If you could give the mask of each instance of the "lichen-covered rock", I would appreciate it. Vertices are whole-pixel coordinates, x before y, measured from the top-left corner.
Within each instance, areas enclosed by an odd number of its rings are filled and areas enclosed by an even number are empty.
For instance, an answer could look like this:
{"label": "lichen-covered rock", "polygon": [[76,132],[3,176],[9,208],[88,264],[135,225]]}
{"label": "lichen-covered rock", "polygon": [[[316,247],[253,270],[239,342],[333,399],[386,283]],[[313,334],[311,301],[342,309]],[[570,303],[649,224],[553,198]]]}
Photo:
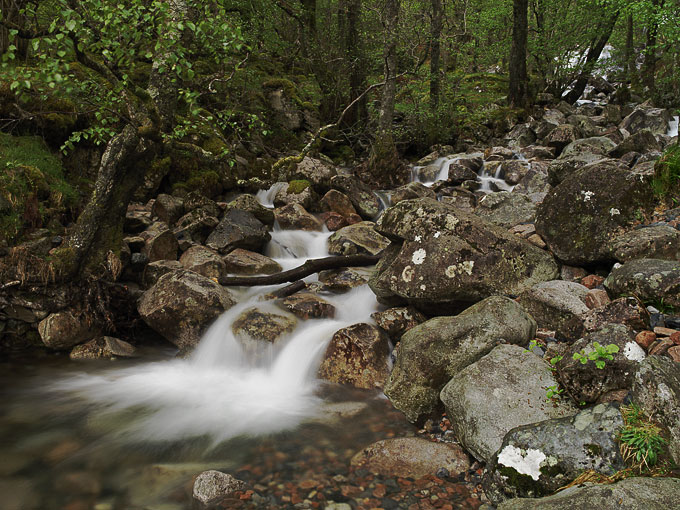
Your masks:
{"label": "lichen-covered rock", "polygon": [[338,174],[335,167],[328,163],[311,157],[304,157],[302,161],[298,163],[293,169],[286,169],[284,174],[280,176],[283,180],[289,181],[294,180],[305,180],[311,183],[315,191],[322,193],[328,191],[331,186],[331,179]]}
{"label": "lichen-covered rock", "polygon": [[343,175],[336,175],[331,180],[331,187],[344,193],[349,198],[356,210],[364,219],[373,220],[378,214],[380,210],[380,203],[377,198],[369,187],[361,181],[354,177]]}
{"label": "lichen-covered rock", "polygon": [[282,307],[301,319],[322,318],[331,318],[335,317],[336,307],[326,300],[315,294],[310,292],[298,292],[281,300]]}
{"label": "lichen-covered rock", "polygon": [[358,223],[341,228],[328,238],[328,250],[331,255],[343,255],[366,254],[376,255],[380,253],[389,245],[390,241],[375,230],[373,222],[367,221]]}
{"label": "lichen-covered rock", "polygon": [[334,334],[327,348],[318,371],[318,376],[331,382],[351,385],[358,388],[370,389],[383,387],[388,375],[389,342],[387,336],[381,329],[369,324],[361,323],[341,329]]}
{"label": "lichen-covered rock", "polygon": [[202,333],[217,316],[235,304],[234,299],[228,291],[210,279],[188,270],[179,270],[162,275],[153,286],[143,294],[138,304],[138,310],[143,320],[153,329],[182,350],[194,347],[200,339]]}
{"label": "lichen-covered rock", "polygon": [[567,321],[579,320],[582,315],[588,312],[585,300],[588,289],[584,286],[574,282],[557,280],[540,283],[519,295],[519,302],[536,321],[539,328],[558,331]]}
{"label": "lichen-covered rock", "polygon": [[401,477],[418,479],[428,475],[436,476],[439,470],[445,469],[452,478],[470,469],[470,459],[460,446],[449,443],[439,443],[416,437],[403,437],[383,440],[373,443],[354,455],[350,464],[353,469],[362,469],[374,474],[392,478]]}
{"label": "lichen-covered rock", "polygon": [[275,209],[275,216],[280,226],[284,229],[296,229],[310,231],[321,231],[323,227],[322,223],[302,206],[300,204],[294,203]]}
{"label": "lichen-covered rock", "polygon": [[297,324],[296,319],[290,316],[277,314],[261,310],[257,308],[250,308],[242,313],[232,324],[232,330],[244,347],[248,350],[251,346],[254,350],[260,340],[272,344],[278,341],[286,334],[291,333]]}
{"label": "lichen-covered rock", "polygon": [[596,331],[609,323],[622,324],[635,331],[640,331],[649,327],[649,315],[643,303],[634,297],[622,297],[604,304],[602,307],[593,309],[579,316],[575,316],[562,322],[556,332],[556,337],[567,340],[576,340],[588,333]]}
{"label": "lichen-covered rock", "polygon": [[620,127],[630,133],[635,133],[645,129],[649,130],[656,135],[667,134],[669,123],[671,119],[670,114],[667,109],[653,108],[644,104],[638,106],[635,110],[625,117],[621,123]]}
{"label": "lichen-covered rock", "polygon": [[680,231],[668,225],[658,225],[632,230],[612,240],[610,246],[612,257],[622,263],[636,259],[651,258],[649,259],[680,260]]}
{"label": "lichen-covered rock", "polygon": [[563,159],[571,156],[575,156],[584,154],[605,156],[616,147],[616,143],[606,137],[590,137],[576,140],[564,148],[559,159]]}
{"label": "lichen-covered rock", "polygon": [[213,470],[209,470],[199,474],[194,482],[192,492],[194,500],[199,504],[200,508],[207,508],[217,503],[222,499],[237,491],[245,489],[245,482],[239,480],[228,474]]}
{"label": "lichen-covered rock", "polygon": [[556,186],[580,169],[586,166],[607,158],[603,156],[589,153],[582,153],[576,155],[565,157],[561,157],[550,162],[547,171],[548,182],[553,186]]}
{"label": "lichen-covered rock", "polygon": [[217,217],[211,215],[209,211],[204,208],[199,208],[187,213],[178,220],[173,231],[179,242],[194,242],[202,245],[208,237],[219,223]]}
{"label": "lichen-covered rock", "polygon": [[82,314],[77,315],[70,311],[61,311],[63,312],[52,313],[40,322],[38,326],[38,330],[41,340],[47,347],[57,350],[66,350],[97,335],[99,331],[94,326],[91,317]]}
{"label": "lichen-covered rock", "polygon": [[515,428],[507,433],[499,450],[488,467],[484,481],[485,494],[495,505],[509,498],[546,496],[568,484],[584,471],[593,471],[606,475],[611,475],[625,467],[616,439],[618,433],[625,423],[617,406],[601,404],[570,417],[548,420]]}
{"label": "lichen-covered rock", "polygon": [[420,421],[438,408],[440,391],[453,376],[488,353],[502,340],[512,344],[523,345],[533,338],[536,330],[536,322],[515,302],[502,296],[492,296],[480,302],[454,317],[435,317],[407,331],[401,338],[396,360],[385,391],[394,406],[403,412],[412,423]]}
{"label": "lichen-covered rock", "polygon": [[322,211],[326,211],[338,213],[344,217],[348,217],[357,213],[349,198],[344,194],[337,190],[332,189],[327,192],[320,201]]}
{"label": "lichen-covered rock", "polygon": [[518,294],[539,282],[555,279],[558,273],[557,265],[549,254],[503,229],[454,207],[428,199],[406,200],[388,209],[381,217],[376,226],[377,231],[394,241],[385,251],[369,284],[380,301],[393,306],[408,303],[428,313],[440,312],[450,314],[494,294]]}
{"label": "lichen-covered rock", "polygon": [[658,423],[667,429],[670,435],[668,447],[675,464],[680,464],[680,364],[662,356],[650,356],[641,363],[635,376],[631,394],[631,401],[638,405],[653,421]]}
{"label": "lichen-covered rock", "polygon": [[606,261],[611,257],[608,248],[608,241],[626,230],[630,230],[640,213],[650,212],[654,203],[653,194],[646,177],[639,175],[611,160],[605,160],[586,166],[568,177],[550,192],[538,207],[536,219],[536,229],[556,256],[565,263],[576,265]]}
{"label": "lichen-covered rock", "polygon": [[163,275],[183,268],[180,262],[175,260],[169,261],[162,260],[153,262],[145,266],[142,280],[146,288],[153,286],[158,280]]}
{"label": "lichen-covered rock", "polygon": [[475,215],[480,217],[491,223],[507,229],[523,223],[531,223],[534,221],[536,212],[536,205],[530,198],[525,195],[511,192],[502,191],[495,193],[487,194],[479,200],[477,208],[475,210]]}
{"label": "lichen-covered rock", "polygon": [[500,504],[497,510],[564,510],[569,508],[578,509],[621,510],[666,510],[677,506],[677,495],[680,490],[680,479],[674,478],[662,478],[640,477],[638,478],[627,478],[614,484],[599,484],[585,483],[574,486],[547,497],[536,499],[520,498],[512,499]]}
{"label": "lichen-covered rock", "polygon": [[633,295],[644,301],[661,301],[670,306],[676,307],[680,306],[680,261],[676,261],[653,259],[639,259],[632,260],[613,270],[605,280],[604,285],[610,296],[614,298],[625,295]]}
{"label": "lichen-covered rock", "polygon": [[268,274],[272,274],[282,271],[281,265],[272,259],[261,254],[238,248],[223,257],[227,273],[243,275]]}
{"label": "lichen-covered rock", "polygon": [[285,187],[280,189],[276,194],[274,198],[274,203],[275,207],[282,207],[291,204],[299,204],[307,210],[312,210],[312,208],[317,206],[319,198],[307,181],[293,181]]}
{"label": "lichen-covered rock", "polygon": [[369,268],[344,268],[342,269],[321,271],[319,274],[319,281],[322,282],[327,289],[337,292],[343,292],[367,284],[373,270]]}
{"label": "lichen-covered rock", "polygon": [[[391,198],[391,204],[393,205],[403,200],[419,198],[429,198],[436,199],[436,194],[432,189],[418,182],[412,182],[410,183],[399,187],[392,191]],[[476,179],[476,174],[473,173],[472,179]]]}
{"label": "lichen-covered rock", "polygon": [[147,257],[149,262],[161,260],[176,260],[179,248],[179,243],[172,230],[171,232],[164,223],[158,222],[153,225],[148,229],[139,235],[145,240],[145,244],[142,249],[141,253]]}
{"label": "lichen-covered rock", "polygon": [[547,389],[558,385],[548,364],[536,355],[516,345],[501,344],[494,348],[490,353],[456,373],[441,391],[441,399],[444,404],[455,435],[464,447],[477,459],[488,463],[500,447],[506,434],[515,427],[574,414],[575,408],[565,400],[554,403],[545,397]]}
{"label": "lichen-covered rock", "polygon": [[[646,356],[644,351],[635,341],[635,333],[622,324],[608,324],[596,331],[588,334],[568,347],[562,358],[556,365],[561,384],[576,402],[594,403],[602,396],[609,391],[629,389],[640,363]],[[607,359],[605,353],[599,356],[594,360],[589,359],[589,355],[597,351],[596,342],[600,345],[599,349],[604,349],[613,344],[618,350],[609,354],[613,359]],[[597,367],[598,361],[603,368]]]}
{"label": "lichen-covered rock", "polygon": [[653,133],[648,129],[643,129],[634,133],[610,150],[609,154],[613,157],[618,158],[629,152],[645,153],[653,151],[660,151],[661,147]]}
{"label": "lichen-covered rock", "polygon": [[226,254],[237,248],[242,248],[254,251],[260,251],[271,238],[266,226],[257,219],[249,212],[238,209],[230,209],[214,230],[206,240],[206,246],[215,250],[222,254]]}
{"label": "lichen-covered rock", "polygon": [[72,350],[69,356],[71,360],[84,360],[103,359],[118,358],[116,357],[128,358],[137,356],[136,348],[127,342],[119,339],[107,336],[103,336],[92,340],[83,344],[75,346]]}
{"label": "lichen-covered rock", "polygon": [[559,154],[565,147],[577,139],[581,138],[581,133],[578,128],[570,124],[560,124],[550,131],[548,135],[545,138],[544,143],[549,147],[554,147]]}
{"label": "lichen-covered rock", "polygon": [[404,333],[427,320],[426,316],[421,313],[413,307],[399,307],[395,308],[391,308],[381,312],[376,312],[370,315],[376,322],[378,326],[385,330],[389,337],[396,342],[400,340]]}
{"label": "lichen-covered rock", "polygon": [[227,204],[226,210],[236,209],[248,212],[265,225],[272,226],[275,220],[274,213],[271,209],[263,206],[253,195],[248,194],[244,194],[239,196]]}
{"label": "lichen-covered rock", "polygon": [[198,273],[211,279],[218,279],[226,274],[226,266],[220,255],[216,252],[206,247],[200,246],[193,246],[180,256],[180,263],[184,268]]}

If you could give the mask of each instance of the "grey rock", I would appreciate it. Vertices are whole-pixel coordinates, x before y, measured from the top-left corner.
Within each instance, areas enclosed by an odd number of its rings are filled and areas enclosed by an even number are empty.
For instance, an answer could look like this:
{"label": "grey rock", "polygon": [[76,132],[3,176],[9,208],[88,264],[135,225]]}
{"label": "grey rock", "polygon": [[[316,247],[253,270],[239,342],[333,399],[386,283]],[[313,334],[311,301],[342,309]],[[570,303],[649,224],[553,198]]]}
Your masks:
{"label": "grey rock", "polygon": [[156,198],[152,207],[151,212],[152,217],[158,218],[162,221],[171,226],[184,214],[184,207],[183,200],[180,198],[165,194],[159,194]]}
{"label": "grey rock", "polygon": [[642,129],[635,132],[629,137],[624,140],[609,151],[609,155],[612,157],[618,158],[629,152],[635,152],[644,154],[649,152],[661,150],[661,146],[652,132],[648,129]]}
{"label": "grey rock", "polygon": [[217,503],[223,498],[237,491],[245,489],[245,483],[228,474],[213,470],[200,473],[194,482],[192,492],[193,497],[198,503],[204,507],[208,507]]}
{"label": "grey rock", "polygon": [[604,475],[611,475],[625,467],[616,438],[617,434],[624,424],[621,414],[617,406],[601,404],[570,417],[548,420],[515,428],[507,433],[499,450],[487,468],[484,483],[485,493],[495,505],[509,498],[547,496],[571,482],[584,471],[591,470]]}
{"label": "grey rock", "polygon": [[347,195],[357,212],[365,219],[372,220],[377,216],[380,210],[380,203],[369,187],[361,181],[353,177],[344,175],[336,175],[331,180],[331,186]]}
{"label": "grey rock", "polygon": [[242,248],[256,251],[260,251],[263,247],[271,238],[271,237],[264,224],[259,221],[251,213],[237,209],[230,209],[225,215],[215,229],[206,240],[206,246],[224,255],[237,248]]}
{"label": "grey rock", "polygon": [[390,241],[375,230],[373,222],[365,221],[344,227],[332,234],[328,240],[328,250],[331,255],[343,255],[366,254],[376,255],[380,253],[389,245]]}
{"label": "grey rock", "polygon": [[282,271],[280,264],[270,258],[261,254],[238,248],[224,256],[223,260],[225,264],[226,271],[230,273],[246,275],[265,274],[272,274]]}
{"label": "grey rock", "polygon": [[193,246],[184,252],[180,258],[180,264],[185,268],[212,279],[218,279],[226,274],[226,266],[220,255],[215,251],[203,246]]}
{"label": "grey rock", "polygon": [[632,134],[644,129],[648,129],[655,135],[665,134],[668,130],[669,121],[671,120],[670,114],[666,109],[652,108],[644,105],[640,105],[632,112],[624,118],[619,126]]}
{"label": "grey rock", "polygon": [[38,326],[38,330],[41,340],[47,347],[57,350],[66,350],[97,335],[98,331],[93,325],[92,318],[82,314],[75,314],[68,310],[51,314],[41,321]]}
{"label": "grey rock", "polygon": [[253,195],[248,194],[244,194],[239,196],[227,204],[226,210],[236,209],[248,212],[265,225],[272,226],[275,220],[274,213],[271,209],[263,206]]}
{"label": "grey rock", "polygon": [[474,210],[476,215],[494,224],[507,229],[519,224],[526,223],[532,223],[534,220],[537,206],[525,195],[504,191],[488,194],[479,200],[477,208]]}
{"label": "grey rock", "polygon": [[539,328],[559,331],[562,326],[569,321],[577,320],[589,310],[585,303],[585,299],[588,289],[584,286],[574,282],[557,280],[540,283],[519,295],[519,302],[536,321]]}
{"label": "grey rock", "polygon": [[612,240],[610,244],[610,248],[613,258],[621,262],[625,262],[637,259],[649,258],[649,259],[680,260],[680,231],[668,225],[660,225],[632,230]]}
{"label": "grey rock", "polygon": [[574,407],[565,400],[554,403],[546,398],[547,388],[558,385],[547,363],[532,353],[516,345],[498,345],[488,354],[455,374],[441,391],[441,399],[444,404],[453,429],[461,444],[477,459],[488,463],[500,447],[506,434],[513,428],[554,418],[561,418],[575,413]]}
{"label": "grey rock", "polygon": [[615,298],[625,295],[633,295],[644,301],[662,301],[668,305],[676,307],[680,306],[680,261],[676,261],[652,259],[636,259],[628,262],[613,270],[604,282],[604,286],[611,297]]}
{"label": "grey rock", "polygon": [[479,302],[455,317],[436,317],[409,330],[401,338],[395,364],[384,392],[395,407],[403,412],[410,421],[418,422],[437,409],[439,402],[439,392],[453,376],[488,353],[502,340],[514,344],[523,345],[533,338],[536,330],[535,322],[517,303],[505,297],[493,296]]}
{"label": "grey rock", "polygon": [[294,203],[275,209],[275,216],[280,226],[284,229],[295,229],[311,231],[321,231],[323,227],[322,223],[305,209],[302,205]]}

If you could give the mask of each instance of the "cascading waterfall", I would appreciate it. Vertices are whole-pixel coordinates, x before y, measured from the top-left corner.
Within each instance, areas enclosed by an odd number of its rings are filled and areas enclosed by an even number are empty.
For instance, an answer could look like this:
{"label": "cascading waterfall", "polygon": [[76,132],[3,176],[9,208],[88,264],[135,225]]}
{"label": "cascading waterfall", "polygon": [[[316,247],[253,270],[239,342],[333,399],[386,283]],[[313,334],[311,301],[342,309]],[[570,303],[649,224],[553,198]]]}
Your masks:
{"label": "cascading waterfall", "polygon": [[667,133],[667,135],[671,137],[675,137],[678,136],[678,127],[680,123],[680,116],[674,116],[670,122],[669,123],[669,129]]}
{"label": "cascading waterfall", "polygon": [[[245,291],[240,303],[223,314],[208,330],[190,358],[150,363],[93,374],[83,374],[57,382],[52,388],[61,393],[76,394],[107,412],[134,411],[134,417],[118,432],[126,439],[135,440],[170,441],[207,435],[215,444],[236,436],[265,434],[291,428],[319,413],[321,401],[316,394],[319,382],[316,378],[316,370],[327,345],[334,332],[343,327],[362,321],[370,321],[370,315],[377,307],[374,294],[365,286],[343,295],[324,296],[337,310],[335,319],[301,321],[293,333],[274,344],[264,344],[256,356],[244,351],[232,328],[233,321],[245,310],[251,307],[280,314],[287,313],[268,302],[259,301],[260,297],[276,287],[258,288]],[[300,264],[309,258],[328,255],[326,243],[330,233],[275,230],[267,252],[286,269]]]}

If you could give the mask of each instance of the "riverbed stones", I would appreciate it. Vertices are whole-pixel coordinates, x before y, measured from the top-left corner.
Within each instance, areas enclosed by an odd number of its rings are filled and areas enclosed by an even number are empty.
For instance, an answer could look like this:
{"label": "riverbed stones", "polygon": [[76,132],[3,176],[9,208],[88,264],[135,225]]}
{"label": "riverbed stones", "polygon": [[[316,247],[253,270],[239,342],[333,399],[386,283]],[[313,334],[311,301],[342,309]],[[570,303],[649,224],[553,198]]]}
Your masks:
{"label": "riverbed stones", "polygon": [[343,268],[339,269],[322,271],[319,274],[319,281],[323,283],[325,288],[335,292],[345,292],[351,289],[365,285],[368,281],[372,272],[371,268]]}
{"label": "riverbed stones", "polygon": [[616,439],[619,430],[625,425],[617,405],[601,404],[592,408],[584,410],[573,416],[543,421],[514,428],[507,433],[500,448],[488,466],[484,481],[485,493],[493,503],[498,504],[507,498],[547,496],[571,482],[584,471],[592,471],[605,475],[611,475],[625,467]]}
{"label": "riverbed stones", "polygon": [[71,360],[85,360],[135,357],[137,355],[135,347],[129,343],[114,337],[106,336],[102,336],[94,339],[84,344],[75,346],[72,350],[69,356]]}
{"label": "riverbed stones", "polygon": [[547,171],[547,179],[551,186],[556,186],[566,179],[570,175],[574,174],[577,170],[601,160],[605,159],[605,156],[588,153],[582,153],[566,157],[561,157],[550,162]]}
{"label": "riverbed stones", "polygon": [[[537,232],[541,235],[557,258],[567,264],[580,265],[605,261],[610,258],[608,242],[618,234],[631,229],[633,224],[641,214],[651,211],[654,202],[652,192],[646,177],[642,177],[612,160],[605,160],[584,167],[568,177],[548,194],[537,210],[536,223]],[[602,186],[605,181],[608,185]]]}
{"label": "riverbed stones", "polygon": [[178,220],[173,232],[180,243],[194,243],[203,244],[208,237],[219,224],[219,220],[204,208],[199,208],[187,213]]}
{"label": "riverbed stones", "polygon": [[384,330],[393,341],[398,342],[404,333],[427,320],[426,316],[412,307],[394,307],[381,312],[376,312],[370,315],[376,322],[378,326]]}
{"label": "riverbed stones", "polygon": [[237,248],[242,248],[254,251],[260,251],[271,238],[266,226],[250,213],[239,209],[230,209],[214,230],[206,240],[206,246],[217,251],[221,254],[226,254]]}
{"label": "riverbed stones", "polygon": [[254,308],[250,308],[241,313],[232,324],[232,330],[246,350],[257,350],[258,341],[263,341],[272,344],[276,342],[285,335],[293,331],[298,322],[294,318],[286,315],[277,314],[263,309]]}
{"label": "riverbed stones", "polygon": [[297,203],[293,203],[275,209],[275,217],[282,229],[289,229],[311,231],[321,231],[323,227],[322,223],[314,216],[307,211],[303,206]]}
{"label": "riverbed stones", "polygon": [[544,141],[546,146],[555,148],[559,154],[564,148],[571,143],[581,137],[581,132],[576,126],[569,124],[560,124],[550,131],[546,136]]}
{"label": "riverbed stones", "polygon": [[500,447],[506,434],[513,428],[554,418],[559,418],[576,413],[574,407],[565,400],[554,403],[545,397],[548,388],[557,386],[557,382],[545,361],[527,350],[515,345],[501,344],[479,360],[456,372],[441,392],[441,399],[444,404],[454,432],[461,443],[474,457],[483,462],[489,462]]}
{"label": "riverbed stones", "polygon": [[357,212],[365,219],[372,220],[377,216],[380,210],[380,204],[377,198],[369,187],[357,178],[345,175],[336,175],[331,180],[331,187],[344,193],[349,198]]}
{"label": "riverbed stones", "polygon": [[468,305],[495,294],[518,294],[539,282],[555,279],[558,273],[557,265],[549,254],[503,229],[454,207],[429,199],[406,200],[388,209],[376,224],[376,231],[394,241],[385,251],[369,284],[380,301],[391,306],[410,304],[428,313],[454,313]]}
{"label": "riverbed stones", "polygon": [[364,323],[360,323],[341,329],[334,334],[326,350],[318,372],[319,377],[329,381],[365,389],[383,388],[389,372],[388,367],[389,343],[387,335],[378,327]]}
{"label": "riverbed stones", "polygon": [[167,260],[161,260],[150,263],[145,266],[142,280],[146,288],[153,286],[158,280],[163,275],[183,268],[182,264],[176,260],[165,261]]}
{"label": "riverbed stones", "polygon": [[147,257],[149,262],[161,260],[176,260],[179,248],[179,243],[173,232],[169,229],[165,223],[157,222],[139,235],[145,240],[145,244],[142,249],[141,253]]}
{"label": "riverbed stones", "polygon": [[222,499],[237,491],[245,489],[245,482],[239,480],[228,474],[213,470],[201,472],[195,479],[192,490],[192,494],[195,501],[199,504],[199,508],[207,508],[217,503]]}
{"label": "riverbed stones", "polygon": [[680,364],[668,358],[661,356],[650,356],[640,364],[639,369],[635,375],[631,395],[632,402],[638,405],[649,416],[651,420],[661,425],[669,431],[669,452],[675,463],[680,463]]}
{"label": "riverbed stones", "polygon": [[356,469],[362,469],[374,474],[392,478],[401,477],[418,479],[428,475],[436,475],[443,467],[451,477],[455,477],[469,469],[470,461],[467,455],[460,446],[448,443],[439,443],[416,437],[404,437],[378,441],[368,446],[354,456],[351,461],[351,468]]}
{"label": "riverbed stones", "polygon": [[227,272],[239,275],[273,274],[283,270],[279,263],[268,257],[255,252],[238,248],[223,257],[223,261]]}
{"label": "riverbed stones", "polygon": [[95,336],[98,332],[93,327],[92,321],[90,317],[67,310],[58,312],[49,315],[38,324],[38,330],[41,339],[45,346],[57,350],[66,350]]}
{"label": "riverbed stones", "polygon": [[337,213],[346,218],[356,214],[356,210],[347,196],[339,191],[331,188],[323,197],[320,202],[321,208],[322,211],[333,212]]}
{"label": "riverbed stones", "polygon": [[151,209],[151,216],[159,219],[172,227],[176,221],[184,214],[184,204],[181,198],[165,194],[158,194]]}
{"label": "riverbed stones", "polygon": [[609,323],[622,324],[635,331],[640,331],[649,327],[650,316],[643,303],[634,297],[629,296],[616,299],[605,304],[599,308],[595,308],[580,316],[576,316],[563,322],[556,333],[557,337],[569,340],[579,339],[589,332],[595,331]]}
{"label": "riverbed stones", "polygon": [[242,194],[227,204],[226,210],[236,209],[248,212],[265,225],[272,226],[275,220],[274,213],[271,209],[263,206],[253,195],[247,194]]}
{"label": "riverbed stones", "polygon": [[[399,187],[392,191],[390,200],[393,205],[401,201],[410,199],[421,198],[429,198],[436,199],[436,194],[432,189],[419,182],[412,182]],[[472,179],[476,179],[477,175],[474,173]]]}
{"label": "riverbed stones", "polygon": [[647,258],[651,259],[680,260],[680,231],[668,225],[657,225],[632,230],[612,240],[610,247],[613,259],[623,263],[631,260]]}
{"label": "riverbed stones", "polygon": [[611,297],[618,297],[624,295],[633,295],[644,301],[651,301],[662,302],[667,305],[675,307],[680,306],[680,261],[676,261],[653,259],[636,259],[628,262],[613,270],[603,283]]}
{"label": "riverbed stones", "polygon": [[559,280],[540,283],[522,293],[519,297],[519,302],[536,321],[539,328],[559,331],[564,324],[571,320],[578,319],[589,310],[585,302],[588,289],[584,286],[577,283]]}
{"label": "riverbed stones", "polygon": [[523,498],[512,499],[500,504],[497,510],[563,510],[567,508],[582,509],[617,510],[666,510],[677,506],[677,495],[680,490],[680,479],[674,478],[662,478],[639,477],[635,478],[627,478],[614,484],[595,484],[589,483],[581,484],[568,488],[553,495],[539,499]]}
{"label": "riverbed stones", "polygon": [[217,316],[235,304],[235,300],[228,291],[209,278],[187,270],[179,270],[162,275],[153,286],[143,294],[138,304],[138,311],[143,320],[153,329],[181,349],[190,349],[197,344],[202,333]]}
{"label": "riverbed stones", "polygon": [[[607,324],[570,345],[565,352],[563,359],[556,363],[558,375],[562,385],[576,402],[594,403],[605,393],[616,390],[626,390],[631,387],[635,373],[646,356],[644,351],[635,341],[635,332],[621,324]],[[616,352],[603,352],[608,346],[616,346]],[[597,355],[597,351],[603,354]]]}
{"label": "riverbed stones", "polygon": [[312,210],[312,207],[316,206],[318,202],[318,196],[313,190],[308,181],[294,181],[279,190],[274,197],[274,207],[280,207],[294,203],[302,206],[307,210]]}
{"label": "riverbed stones", "polygon": [[508,229],[520,224],[531,223],[534,221],[536,212],[536,205],[530,198],[525,195],[511,192],[502,191],[496,193],[488,194],[481,198],[475,211],[475,215],[495,225]]}
{"label": "riverbed stones", "polygon": [[668,110],[659,108],[653,108],[643,103],[637,107],[621,121],[620,127],[630,133],[635,133],[645,129],[650,130],[653,134],[658,135],[666,134],[668,130],[669,122],[671,118]]}
{"label": "riverbed stones", "polygon": [[332,234],[328,240],[328,250],[331,255],[346,255],[365,254],[376,255],[380,253],[389,245],[390,241],[375,230],[375,223],[368,221],[365,221],[344,227]]}
{"label": "riverbed stones", "polygon": [[193,271],[206,277],[215,280],[226,274],[226,266],[220,255],[209,248],[198,245],[190,248],[184,252],[180,258],[180,264],[187,269]]}
{"label": "riverbed stones", "polygon": [[321,160],[306,156],[292,169],[285,171],[285,180],[289,181],[294,180],[305,180],[311,183],[315,191],[322,193],[328,191],[331,186],[331,179],[337,175],[337,170],[333,165]]}
{"label": "riverbed stones", "polygon": [[584,154],[593,155],[605,156],[616,147],[616,144],[610,139],[606,137],[599,137],[592,137],[576,140],[564,148],[559,159],[564,159],[571,156],[575,156]]}
{"label": "riverbed stones", "polygon": [[661,147],[653,133],[648,129],[643,129],[634,133],[629,137],[625,139],[608,152],[611,157],[619,158],[628,153],[633,152],[644,154],[653,151],[660,151]]}
{"label": "riverbed stones", "polygon": [[335,317],[336,309],[334,305],[316,294],[309,292],[299,292],[283,299],[280,303],[282,307],[301,319],[322,318],[331,318]]}
{"label": "riverbed stones", "polygon": [[440,391],[453,376],[488,353],[502,340],[510,344],[525,345],[535,335],[536,327],[535,321],[514,301],[500,296],[492,296],[472,306],[457,316],[436,317],[409,330],[401,338],[396,361],[384,392],[396,408],[403,412],[409,421],[419,422],[438,408]]}

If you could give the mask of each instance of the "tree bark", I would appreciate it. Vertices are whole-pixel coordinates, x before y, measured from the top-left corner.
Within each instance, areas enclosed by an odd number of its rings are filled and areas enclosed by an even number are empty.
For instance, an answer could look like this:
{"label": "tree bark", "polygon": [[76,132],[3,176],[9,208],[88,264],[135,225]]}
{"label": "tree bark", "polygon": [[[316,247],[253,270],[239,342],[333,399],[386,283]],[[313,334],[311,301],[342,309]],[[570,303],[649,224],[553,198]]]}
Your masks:
{"label": "tree bark", "polygon": [[376,264],[380,259],[380,255],[350,255],[348,256],[334,256],[309,260],[302,265],[296,268],[271,275],[248,277],[221,277],[219,280],[220,285],[227,286],[258,286],[271,285],[294,282],[312,274],[325,270],[352,267],[370,266]]}
{"label": "tree bark", "polygon": [[572,89],[564,99],[568,103],[573,104],[581,97],[587,85],[590,76],[593,70],[595,65],[599,59],[602,51],[606,45],[612,33],[619,15],[619,11],[615,11],[605,22],[605,25],[597,32],[601,34],[591,45],[587,54],[584,66]]}
{"label": "tree bark", "polygon": [[642,80],[644,85],[650,92],[654,92],[655,88],[655,73],[658,60],[657,53],[658,22],[657,17],[664,4],[664,0],[652,0],[652,22],[647,28],[647,33],[645,49],[645,56],[642,69]]}
{"label": "tree bark", "polygon": [[382,97],[378,122],[378,136],[381,137],[387,136],[391,137],[395,103],[396,89],[396,78],[397,62],[396,58],[397,40],[397,30],[400,2],[400,0],[385,0],[384,29],[384,65],[385,85],[382,92]]}
{"label": "tree bark", "polygon": [[518,108],[527,108],[529,103],[528,84],[528,78],[526,61],[528,30],[528,0],[513,0],[513,28],[511,49],[509,67],[509,91],[508,100],[511,107]]}
{"label": "tree bark", "polygon": [[[364,60],[359,34],[359,26],[362,4],[361,0],[347,0],[346,5],[346,35],[345,40],[346,56],[350,66],[349,75],[349,103],[353,102],[363,91],[366,87],[366,66]],[[353,126],[363,122],[368,118],[366,98],[364,97],[346,114],[344,123],[348,126]]]}
{"label": "tree bark", "polygon": [[625,68],[628,80],[628,82],[632,84],[635,79],[636,67],[635,67],[634,44],[634,22],[632,14],[629,14],[627,18],[626,43],[625,48],[625,54],[624,58],[625,62]]}
{"label": "tree bark", "polygon": [[430,106],[432,111],[436,111],[439,105],[440,93],[440,66],[441,44],[441,34],[443,23],[443,15],[442,0],[431,0],[432,8],[432,15],[430,39],[430,46],[431,50],[430,61]]}

